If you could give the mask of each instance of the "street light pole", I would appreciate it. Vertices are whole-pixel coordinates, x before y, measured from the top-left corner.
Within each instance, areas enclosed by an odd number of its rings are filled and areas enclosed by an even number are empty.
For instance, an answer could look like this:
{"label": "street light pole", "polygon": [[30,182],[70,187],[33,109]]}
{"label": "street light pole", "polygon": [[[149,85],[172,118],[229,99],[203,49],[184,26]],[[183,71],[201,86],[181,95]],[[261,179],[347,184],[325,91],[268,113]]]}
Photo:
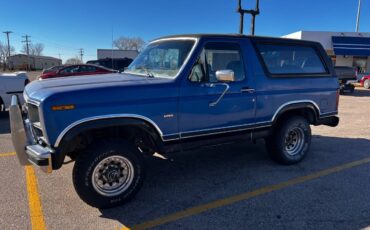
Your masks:
{"label": "street light pole", "polygon": [[357,19],[356,22],[356,32],[359,32],[360,15],[361,11],[361,0],[359,0],[358,3]]}
{"label": "street light pole", "polygon": [[251,24],[251,35],[254,35],[255,33],[255,17],[260,14],[259,5],[259,0],[256,0],[256,5],[255,9],[247,10],[243,9],[241,5],[241,0],[238,0],[238,6],[237,11],[240,15],[240,22],[239,33],[242,34],[243,34],[244,22],[244,14],[250,14],[252,15]]}

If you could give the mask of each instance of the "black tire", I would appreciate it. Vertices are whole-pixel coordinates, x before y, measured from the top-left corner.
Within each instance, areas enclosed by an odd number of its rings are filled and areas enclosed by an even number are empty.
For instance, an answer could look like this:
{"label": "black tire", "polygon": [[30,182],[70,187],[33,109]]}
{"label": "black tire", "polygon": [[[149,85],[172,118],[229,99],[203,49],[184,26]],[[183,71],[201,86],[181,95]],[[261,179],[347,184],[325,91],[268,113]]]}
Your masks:
{"label": "black tire", "polygon": [[[125,203],[134,197],[141,187],[145,176],[145,170],[141,154],[133,145],[121,140],[116,140],[112,141],[101,141],[97,144],[90,147],[82,154],[77,157],[73,170],[73,182],[76,192],[83,201],[92,206],[98,208],[109,208],[121,205]],[[119,186],[119,190],[114,193],[110,190],[114,185]],[[111,186],[106,191],[103,187],[105,186]],[[116,180],[113,182],[106,182],[111,180]],[[117,181],[122,179],[124,182]],[[122,186],[118,184],[123,183]]]}
{"label": "black tire", "polygon": [[5,110],[5,106],[1,98],[0,99],[0,112],[4,112]]}
{"label": "black tire", "polygon": [[364,83],[364,88],[366,89],[370,89],[370,80],[365,80]]}
{"label": "black tire", "polygon": [[298,116],[291,116],[281,121],[279,125],[275,129],[273,134],[265,140],[266,144],[266,148],[269,154],[273,160],[281,164],[289,165],[297,163],[304,159],[308,152],[310,147],[311,141],[311,129],[309,124],[305,118]]}

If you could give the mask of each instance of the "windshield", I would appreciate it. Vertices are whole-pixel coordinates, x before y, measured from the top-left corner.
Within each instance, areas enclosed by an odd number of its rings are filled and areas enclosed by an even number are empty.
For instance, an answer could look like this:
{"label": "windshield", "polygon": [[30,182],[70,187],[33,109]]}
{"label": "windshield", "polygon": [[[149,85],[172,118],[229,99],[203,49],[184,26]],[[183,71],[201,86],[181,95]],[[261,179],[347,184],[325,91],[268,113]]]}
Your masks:
{"label": "windshield", "polygon": [[185,61],[190,51],[194,44],[193,40],[169,40],[156,42],[149,44],[129,66],[125,72],[130,73],[144,75],[151,77],[158,77],[175,78]]}

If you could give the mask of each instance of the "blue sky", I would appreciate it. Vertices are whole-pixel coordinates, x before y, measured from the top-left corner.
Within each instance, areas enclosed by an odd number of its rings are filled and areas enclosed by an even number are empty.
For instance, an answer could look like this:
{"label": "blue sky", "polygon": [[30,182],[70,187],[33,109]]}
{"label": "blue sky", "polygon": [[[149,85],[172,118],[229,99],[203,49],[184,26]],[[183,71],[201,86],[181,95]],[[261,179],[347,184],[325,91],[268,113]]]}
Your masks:
{"label": "blue sky", "polygon": [[[29,34],[33,43],[42,43],[46,46],[43,54],[58,57],[59,53],[64,60],[77,55],[79,48],[84,48],[85,52],[84,60],[96,59],[96,48],[111,48],[112,30],[114,39],[120,36],[140,36],[146,41],[165,35],[188,33],[238,33],[239,15],[235,12],[238,0],[91,0],[87,1],[77,0],[65,0],[61,1],[47,0],[35,0],[31,1],[21,0],[5,0],[1,2],[0,25],[0,31],[10,30],[14,32],[11,36],[11,45],[15,46],[16,52],[20,52],[22,44],[22,35]],[[256,19],[256,35],[279,36],[301,30],[330,31],[354,31],[357,11],[357,0],[260,0],[261,13]],[[370,32],[370,0],[363,0],[360,30],[362,32]],[[246,8],[254,6],[254,0],[242,0],[243,4]],[[245,32],[249,32],[249,16],[245,16]],[[6,42],[5,34],[0,34],[0,41]]]}

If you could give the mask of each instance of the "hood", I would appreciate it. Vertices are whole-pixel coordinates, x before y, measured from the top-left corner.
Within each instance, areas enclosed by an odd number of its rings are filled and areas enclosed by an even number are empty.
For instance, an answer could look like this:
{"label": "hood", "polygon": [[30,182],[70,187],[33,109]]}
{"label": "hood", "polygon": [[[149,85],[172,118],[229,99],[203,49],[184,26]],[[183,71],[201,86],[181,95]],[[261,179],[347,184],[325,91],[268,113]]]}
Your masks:
{"label": "hood", "polygon": [[172,79],[158,78],[150,78],[143,76],[134,75],[123,73],[115,73],[113,74],[91,75],[86,76],[82,76],[64,77],[40,80],[34,81],[27,85],[24,92],[26,99],[30,98],[36,101],[41,102],[47,97],[53,94],[62,92],[63,93],[77,93],[80,91],[104,89],[116,87],[147,85],[148,84],[155,84],[173,81]]}

